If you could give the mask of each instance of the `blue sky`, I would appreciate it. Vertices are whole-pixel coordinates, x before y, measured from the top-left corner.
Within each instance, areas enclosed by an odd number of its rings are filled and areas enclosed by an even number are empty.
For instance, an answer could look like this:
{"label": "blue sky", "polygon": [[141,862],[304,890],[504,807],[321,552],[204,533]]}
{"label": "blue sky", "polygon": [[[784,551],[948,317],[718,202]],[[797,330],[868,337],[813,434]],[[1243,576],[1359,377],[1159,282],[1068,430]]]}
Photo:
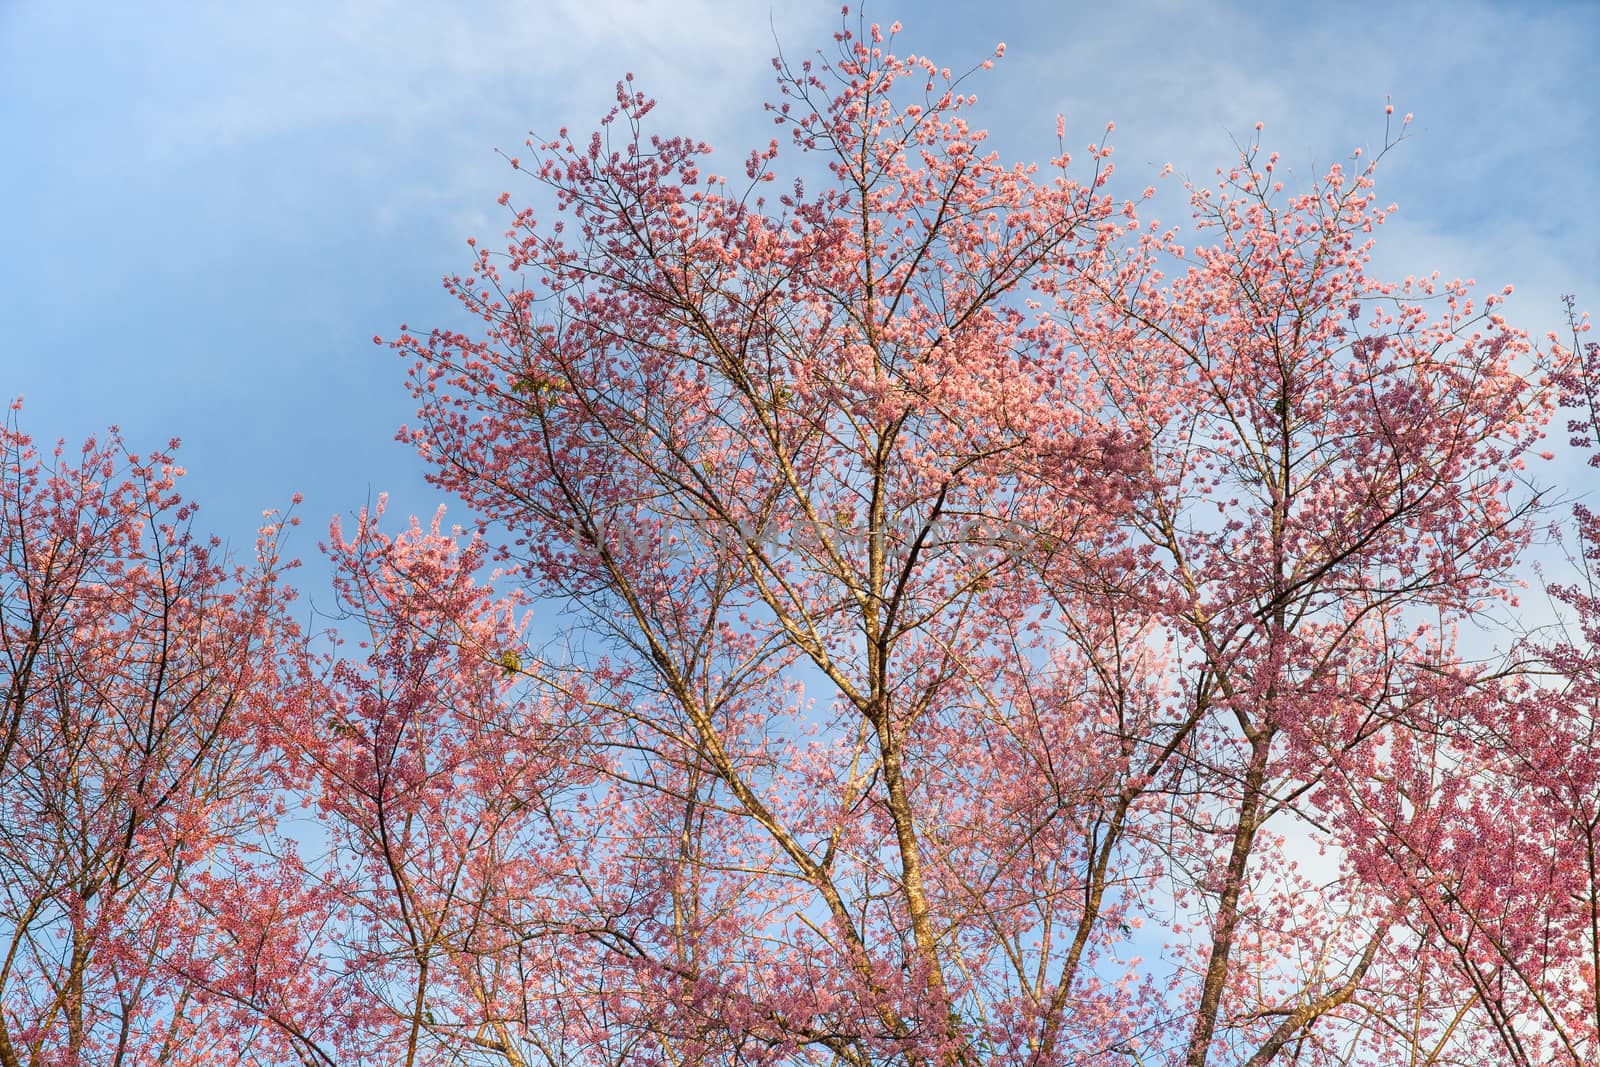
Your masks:
{"label": "blue sky", "polygon": [[[261,510],[305,492],[299,553],[310,557],[329,517],[390,489],[395,511],[431,511],[438,497],[422,483],[420,462],[391,436],[412,411],[396,356],[371,344],[372,334],[459,321],[438,277],[468,264],[464,238],[500,233],[499,191],[518,186],[494,148],[517,149],[528,130],[591,127],[624,71],[660,100],[658,127],[704,138],[734,160],[772,135],[760,104],[770,93],[774,36],[791,57],[823,46],[839,23],[836,3],[712,0],[488,0],[470,5],[343,0],[189,4],[0,1],[0,236],[0,396],[26,396],[22,425],[37,437],[78,439],[115,421],[137,449],[177,436],[207,526],[246,546]],[[1382,138],[1384,99],[1415,115],[1414,134],[1385,164],[1379,194],[1402,208],[1380,237],[1378,263],[1392,275],[1435,270],[1518,287],[1510,317],[1540,331],[1556,326],[1564,291],[1600,309],[1600,155],[1595,94],[1600,6],[1594,3],[1453,3],[997,2],[873,3],[869,17],[906,23],[902,47],[963,68],[1004,40],[1008,58],[973,84],[996,146],[1015,159],[1050,155],[1057,111],[1067,115],[1069,144],[1082,147],[1112,119],[1125,189],[1139,189],[1164,165],[1204,178],[1260,120],[1265,142],[1302,176]]]}

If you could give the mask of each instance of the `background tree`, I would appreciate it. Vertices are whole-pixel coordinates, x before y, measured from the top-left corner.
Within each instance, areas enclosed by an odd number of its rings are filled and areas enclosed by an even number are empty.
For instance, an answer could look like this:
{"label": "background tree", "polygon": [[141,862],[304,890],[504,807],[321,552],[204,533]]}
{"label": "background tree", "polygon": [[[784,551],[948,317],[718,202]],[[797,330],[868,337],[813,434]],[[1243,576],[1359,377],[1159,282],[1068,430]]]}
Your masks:
{"label": "background tree", "polygon": [[358,652],[301,650],[286,688],[286,705],[268,733],[278,760],[270,771],[275,787],[313,810],[316,822],[299,828],[287,823],[248,850],[274,856],[271,869],[254,862],[252,878],[218,880],[211,888],[213,961],[200,971],[205,989],[240,1019],[266,1022],[268,1062],[411,1064],[487,1060],[517,1064],[552,1061],[543,1015],[559,1008],[562,957],[548,935],[571,927],[553,888],[579,876],[567,851],[583,832],[569,795],[592,776],[585,763],[584,728],[557,714],[566,702],[549,692],[517,699],[522,641],[513,600],[497,600],[477,578],[485,546],[432,524],[389,537],[377,529],[382,503],[347,538],[336,521],[325,547],[335,567],[336,616]]}
{"label": "background tree", "polygon": [[[1579,502],[1565,527],[1577,581],[1549,585],[1549,592],[1569,613],[1554,638],[1534,637],[1516,650],[1534,666],[1530,672],[1465,691],[1424,751],[1412,751],[1405,778],[1398,775],[1379,811],[1390,827],[1383,867],[1391,880],[1409,885],[1417,896],[1416,939],[1435,958],[1434,969],[1452,971],[1466,986],[1495,1040],[1487,1058],[1516,1065],[1592,1063],[1600,1046],[1600,836],[1600,766],[1595,759],[1600,727],[1600,613],[1595,566],[1600,560],[1600,526],[1591,507]],[[1600,348],[1582,339],[1588,323],[1576,317],[1569,299],[1573,344],[1555,377],[1570,411],[1570,444],[1594,467],[1596,392],[1600,387]]]}
{"label": "background tree", "polygon": [[263,815],[259,758],[246,729],[274,688],[283,603],[275,519],[263,528],[253,567],[235,566],[192,529],[193,505],[183,502],[171,450],[134,455],[114,430],[72,455],[60,444],[43,456],[10,419],[0,430],[0,690],[4,695],[0,750],[0,1063],[7,1066],[236,1062],[239,1035],[219,1032],[183,974],[194,945],[198,905],[186,886],[211,864],[219,844],[253,833]]}

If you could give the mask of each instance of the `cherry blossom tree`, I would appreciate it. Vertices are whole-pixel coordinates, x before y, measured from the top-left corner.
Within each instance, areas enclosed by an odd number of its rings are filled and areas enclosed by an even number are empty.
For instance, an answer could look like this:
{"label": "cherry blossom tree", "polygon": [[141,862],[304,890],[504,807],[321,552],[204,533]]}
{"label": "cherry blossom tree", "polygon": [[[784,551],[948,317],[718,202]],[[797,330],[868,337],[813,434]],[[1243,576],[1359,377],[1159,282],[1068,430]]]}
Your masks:
{"label": "cherry blossom tree", "polygon": [[[1351,1031],[1370,1027],[1380,1048],[1393,1024],[1388,1009],[1370,1009],[1413,944],[1392,934],[1411,903],[1407,889],[1364,860],[1389,847],[1396,820],[1374,815],[1373,783],[1391,783],[1418,745],[1436,753],[1482,673],[1457,657],[1452,627],[1506,594],[1511,565],[1528,532],[1528,502],[1518,505],[1514,481],[1551,408],[1549,387],[1528,380],[1530,345],[1494,311],[1503,293],[1474,304],[1467,283],[1414,278],[1392,285],[1366,277],[1367,236],[1388,212],[1375,207],[1370,163],[1352,175],[1336,165],[1310,193],[1285,197],[1276,159],[1250,144],[1214,190],[1194,190],[1198,239],[1217,243],[1184,250],[1174,235],[1145,233],[1135,250],[1089,264],[1082,284],[1057,300],[1107,405],[1136,425],[1147,455],[1148,494],[1135,502],[1130,521],[1152,555],[1139,583],[1166,600],[1155,610],[1192,665],[1182,724],[1201,748],[1170,767],[1191,812],[1174,832],[1197,875],[1177,892],[1198,905],[1209,933],[1194,941],[1187,1064],[1219,1055],[1256,1064],[1287,1048],[1339,1062],[1360,1046]],[[1273,843],[1269,823],[1349,851],[1351,861],[1333,881],[1309,882]],[[1159,284],[1165,257],[1191,263],[1170,285]],[[1340,1017],[1330,1045],[1309,1027],[1323,1015]]]}
{"label": "cherry blossom tree", "polygon": [[235,566],[193,529],[193,506],[180,497],[171,449],[135,455],[114,430],[73,454],[60,444],[45,455],[15,426],[16,409],[0,431],[0,628],[4,720],[0,735],[0,1065],[236,1062],[237,1042],[211,1027],[203,1002],[182,978],[203,914],[185,885],[208,867],[221,844],[252,833],[261,816],[258,760],[245,728],[274,684],[283,599],[276,519],[264,526],[252,567]]}
{"label": "cherry blossom tree", "polygon": [[[1495,1041],[1483,1058],[1514,1064],[1586,1064],[1600,1052],[1600,836],[1600,765],[1595,761],[1600,732],[1600,615],[1595,566],[1600,560],[1600,528],[1593,510],[1580,500],[1563,532],[1575,550],[1576,581],[1551,584],[1550,594],[1569,611],[1556,638],[1537,636],[1521,643],[1520,653],[1534,664],[1531,672],[1471,691],[1410,771],[1403,806],[1390,799],[1386,850],[1391,877],[1410,886],[1418,901],[1417,939],[1437,957],[1435,968],[1452,972],[1465,982]],[[1595,417],[1600,386],[1600,348],[1582,339],[1588,323],[1576,317],[1569,299],[1573,344],[1555,378],[1574,417],[1569,421],[1570,443],[1595,468]]]}
{"label": "cherry blossom tree", "polygon": [[252,845],[277,859],[272,870],[254,862],[252,878],[215,884],[214,963],[203,970],[203,985],[214,998],[232,1005],[235,1018],[265,1020],[267,1045],[275,1054],[310,1063],[435,1063],[475,1056],[513,1063],[538,1062],[521,1052],[544,1031],[534,1024],[559,976],[561,956],[542,937],[568,914],[556,908],[552,886],[579,875],[569,851],[580,833],[557,833],[574,819],[559,803],[590,776],[582,767],[585,727],[557,714],[568,702],[546,691],[517,698],[521,640],[514,600],[496,599],[476,577],[485,547],[432,524],[388,537],[377,528],[381,506],[360,516],[349,540],[336,521],[328,543],[342,632],[361,635],[357,654],[303,650],[288,688],[290,709],[272,729],[276,787],[312,807],[316,822],[310,834],[283,824],[271,842]]}
{"label": "cherry blossom tree", "polygon": [[[520,1040],[549,1062],[1268,1063],[1440,1062],[1491,1046],[1501,1022],[1469,976],[1423,945],[1431,899],[1395,858],[1422,812],[1395,785],[1490,683],[1455,651],[1455,627],[1505,593],[1533,516],[1517,478],[1555,403],[1529,341],[1464,281],[1370,278],[1374,162],[1358,155],[1296,194],[1255,140],[1214,188],[1193,186],[1194,235],[1161,227],[1109,192],[1111,148],[1099,143],[1040,168],[1004,164],[965,119],[964,81],[868,27],[838,35],[836,57],[777,67],[783,99],[771,109],[796,161],[775,142],[748,155],[740,179],[714,171],[707,145],[646,132],[652,103],[628,84],[593,137],[536,139],[510,164],[553,198],[559,222],[513,208],[506,250],[477,249],[473,272],[445,283],[483,323],[477,332],[403,333],[420,419],[405,435],[496,538],[497,562],[574,620],[561,655],[519,654],[509,671],[562,700],[587,732],[582,828],[552,818],[550,943],[569,942],[550,1012],[524,1014]],[[491,665],[502,638],[471,640]]]}

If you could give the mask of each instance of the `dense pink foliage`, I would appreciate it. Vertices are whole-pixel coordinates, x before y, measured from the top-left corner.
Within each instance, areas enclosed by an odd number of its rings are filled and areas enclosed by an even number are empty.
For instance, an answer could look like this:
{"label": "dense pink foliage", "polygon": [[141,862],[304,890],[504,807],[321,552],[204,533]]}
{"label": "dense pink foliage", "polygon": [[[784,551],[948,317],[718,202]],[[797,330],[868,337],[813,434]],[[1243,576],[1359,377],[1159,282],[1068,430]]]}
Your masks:
{"label": "dense pink foliage", "polygon": [[[1368,276],[1373,231],[1387,218],[1361,154],[1295,193],[1256,140],[1213,185],[1192,185],[1189,233],[1140,219],[1140,201],[1113,196],[1110,146],[1036,167],[1005,164],[966,123],[963,81],[865,25],[828,59],[778,67],[777,139],[724,176],[703,143],[647,133],[652,103],[626,83],[595,135],[537,140],[513,163],[556,215],[511,206],[507,243],[445,282],[475,319],[470,329],[399,336],[420,412],[404,436],[478,523],[384,531],[382,505],[329,532],[336,620],[321,639],[289,622],[272,519],[255,569],[232,569],[189,535],[170,460],[91,443],[79,461],[41,459],[15,430],[4,437],[6,732],[0,739],[0,874],[5,890],[0,1067],[78,1063],[1010,1065],[1593,1063],[1600,1051],[1600,603],[1593,580],[1554,588],[1572,626],[1561,640],[1505,638],[1506,662],[1469,660],[1458,635],[1513,610],[1516,570],[1542,516],[1523,471],[1559,401],[1579,411],[1574,443],[1593,447],[1600,351],[1533,344],[1467,282]],[[1584,576],[1600,565],[1600,523],[1580,506],[1569,525]]]}
{"label": "dense pink foliage", "polygon": [[[1417,893],[1422,944],[1466,982],[1472,1006],[1482,1012],[1497,1038],[1496,1061],[1518,1064],[1590,1064],[1600,1054],[1600,740],[1600,526],[1592,509],[1579,502],[1563,524],[1578,581],[1551,585],[1549,592],[1568,612],[1555,636],[1536,635],[1518,648],[1524,661],[1511,679],[1466,695],[1429,745],[1431,759],[1413,764],[1412,811],[1375,830],[1373,841],[1390,852],[1396,873]],[[1564,404],[1577,416],[1569,422],[1570,441],[1590,467],[1600,466],[1594,422],[1600,385],[1600,347],[1583,339],[1588,322],[1572,317],[1573,348],[1554,377]]]}

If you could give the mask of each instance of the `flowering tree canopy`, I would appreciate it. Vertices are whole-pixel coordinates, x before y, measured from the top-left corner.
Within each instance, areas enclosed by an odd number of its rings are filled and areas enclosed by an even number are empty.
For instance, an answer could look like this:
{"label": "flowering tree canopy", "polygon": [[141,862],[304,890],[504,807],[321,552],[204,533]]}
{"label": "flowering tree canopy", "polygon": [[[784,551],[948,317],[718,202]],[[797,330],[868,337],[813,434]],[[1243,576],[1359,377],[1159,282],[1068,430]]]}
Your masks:
{"label": "flowering tree canopy", "polygon": [[[964,81],[865,24],[812,62],[777,62],[776,139],[724,174],[700,141],[649,133],[653,102],[626,82],[595,134],[537,139],[512,163],[551,208],[508,208],[507,242],[446,281],[473,326],[396,337],[420,410],[403,435],[478,521],[383,532],[381,506],[330,532],[339,636],[308,642],[285,617],[271,526],[259,572],[228,573],[180,530],[170,464],[95,445],[79,467],[45,465],[13,434],[6,475],[5,922],[0,1064],[152,1062],[591,1064],[1068,1065],[1591,1063],[1600,1055],[1596,599],[1591,585],[1559,588],[1576,621],[1570,641],[1506,644],[1506,662],[1468,658],[1457,635],[1506,605],[1541,511],[1521,476],[1559,402],[1594,408],[1595,348],[1535,345],[1468,282],[1371,276],[1375,161],[1358,155],[1296,191],[1256,136],[1213,185],[1191,184],[1188,232],[1141,219],[1153,191],[1118,197],[1108,144],[1032,166],[1005,163],[967,123]],[[1596,560],[1595,516],[1574,517],[1581,557]]]}

